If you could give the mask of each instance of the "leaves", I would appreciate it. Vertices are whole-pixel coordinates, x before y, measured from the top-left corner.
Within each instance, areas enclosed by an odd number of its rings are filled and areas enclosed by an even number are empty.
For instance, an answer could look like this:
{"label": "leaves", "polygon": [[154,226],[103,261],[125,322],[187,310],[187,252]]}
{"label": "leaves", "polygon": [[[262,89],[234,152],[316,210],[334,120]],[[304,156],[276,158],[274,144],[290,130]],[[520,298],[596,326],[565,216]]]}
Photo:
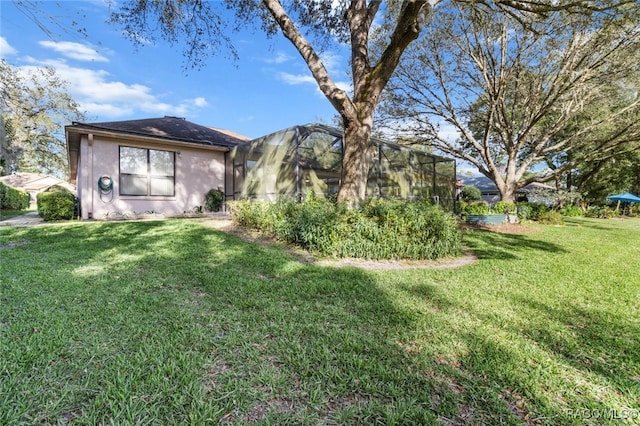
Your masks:
{"label": "leaves", "polygon": [[14,67],[2,59],[0,63],[0,72],[3,77],[0,81],[0,108],[5,136],[0,145],[0,150],[3,160],[3,175],[16,171],[44,173],[63,176],[67,173],[67,156],[63,125],[73,121],[82,121],[84,116],[78,103],[73,100],[67,90],[67,83],[58,76],[53,68]]}
{"label": "leaves", "polygon": [[[640,44],[640,34],[632,16],[638,10],[624,7],[602,11],[605,5],[591,7],[576,1],[567,11],[550,8],[524,25],[510,13],[483,13],[482,9],[459,2],[458,7],[441,7],[421,39],[407,53],[405,62],[399,68],[391,88],[390,105],[385,108],[387,117],[405,124],[406,129],[441,150],[473,164],[480,172],[494,180],[504,198],[509,199],[517,189],[531,182],[559,179],[578,165],[609,157],[640,139],[640,100],[638,93],[637,67]],[[439,135],[438,123],[450,126],[459,134],[458,140]],[[514,7],[530,2],[494,2],[500,6]],[[540,167],[545,160],[554,166],[548,169]]]}

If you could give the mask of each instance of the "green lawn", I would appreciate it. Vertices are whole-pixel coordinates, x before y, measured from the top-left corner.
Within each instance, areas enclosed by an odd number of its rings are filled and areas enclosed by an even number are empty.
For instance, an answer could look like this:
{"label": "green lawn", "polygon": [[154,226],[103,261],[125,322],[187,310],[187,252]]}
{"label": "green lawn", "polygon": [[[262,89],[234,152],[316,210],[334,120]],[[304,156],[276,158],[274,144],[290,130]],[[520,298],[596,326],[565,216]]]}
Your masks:
{"label": "green lawn", "polygon": [[32,203],[29,209],[25,210],[18,210],[0,209],[0,221],[1,221],[17,216],[23,215],[26,213],[33,212],[37,211],[37,207],[35,203]]}
{"label": "green lawn", "polygon": [[272,424],[604,424],[640,424],[640,219],[610,220],[568,219],[566,226],[534,226],[535,232],[519,235],[466,231],[464,241],[481,259],[475,264],[455,269],[416,269],[388,271],[322,267],[306,264],[276,245],[253,244],[190,220],[107,223],[74,223],[25,228],[0,228],[0,424]]}

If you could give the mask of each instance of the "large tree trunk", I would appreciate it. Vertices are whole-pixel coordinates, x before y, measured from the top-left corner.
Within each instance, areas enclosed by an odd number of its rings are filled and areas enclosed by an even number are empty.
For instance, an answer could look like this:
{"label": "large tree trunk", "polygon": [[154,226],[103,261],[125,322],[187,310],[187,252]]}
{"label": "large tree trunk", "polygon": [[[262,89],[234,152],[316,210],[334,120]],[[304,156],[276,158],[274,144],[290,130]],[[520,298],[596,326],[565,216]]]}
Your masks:
{"label": "large tree trunk", "polygon": [[351,0],[344,16],[349,26],[351,39],[351,67],[353,82],[353,99],[331,79],[319,56],[294,23],[283,8],[280,0],[262,0],[284,34],[296,48],[307,64],[320,89],[343,119],[344,130],[342,170],[338,201],[347,203],[351,208],[360,206],[366,195],[367,179],[374,151],[370,139],[375,111],[381,93],[397,66],[403,53],[409,44],[419,36],[421,22],[425,20],[430,10],[428,0],[404,0],[401,4],[396,23],[390,35],[390,42],[383,50],[376,64],[371,64],[369,53],[369,32],[382,1]]}
{"label": "large tree trunk", "polygon": [[518,189],[518,183],[520,179],[519,175],[515,173],[513,161],[509,161],[508,163],[506,172],[504,176],[495,168],[492,171],[492,175],[487,175],[495,184],[500,194],[501,200],[507,202],[516,202],[516,194]]}
{"label": "large tree trunk", "polygon": [[344,118],[344,128],[343,151],[342,167],[340,187],[337,198],[338,202],[345,202],[349,208],[358,207],[366,197],[366,193],[368,176],[374,154],[374,148],[370,140],[371,134],[371,126],[372,118],[366,122],[355,122]]}
{"label": "large tree trunk", "polygon": [[516,200],[516,195],[517,189],[514,183],[510,183],[512,184],[505,184],[502,189],[500,189],[501,200],[507,202],[515,202]]}

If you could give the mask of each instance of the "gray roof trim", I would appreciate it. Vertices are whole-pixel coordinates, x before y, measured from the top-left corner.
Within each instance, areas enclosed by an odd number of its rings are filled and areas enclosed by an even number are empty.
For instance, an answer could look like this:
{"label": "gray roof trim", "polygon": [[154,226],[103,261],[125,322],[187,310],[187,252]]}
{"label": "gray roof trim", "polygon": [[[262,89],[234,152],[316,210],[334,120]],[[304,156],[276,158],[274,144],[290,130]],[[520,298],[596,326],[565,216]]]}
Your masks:
{"label": "gray roof trim", "polygon": [[193,123],[181,118],[171,117],[96,123],[83,123],[75,122],[70,126],[66,126],[67,131],[77,131],[81,129],[87,131],[105,132],[149,138],[171,142],[184,142],[197,145],[223,147],[228,149],[245,142],[245,140],[233,136],[227,133]]}

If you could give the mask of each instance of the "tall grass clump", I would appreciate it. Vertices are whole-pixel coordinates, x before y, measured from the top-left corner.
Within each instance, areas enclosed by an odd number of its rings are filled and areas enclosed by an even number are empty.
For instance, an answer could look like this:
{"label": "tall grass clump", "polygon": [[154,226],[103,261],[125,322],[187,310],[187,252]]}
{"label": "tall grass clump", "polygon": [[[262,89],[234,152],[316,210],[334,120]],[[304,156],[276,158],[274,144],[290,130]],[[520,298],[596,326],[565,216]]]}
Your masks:
{"label": "tall grass clump", "polygon": [[275,238],[327,256],[373,259],[433,259],[458,255],[462,251],[457,221],[454,216],[426,202],[374,199],[366,201],[360,209],[348,209],[340,204],[311,195],[302,202],[291,200],[280,200],[275,203],[260,203],[244,201],[230,202],[232,218],[239,226],[260,231]]}

